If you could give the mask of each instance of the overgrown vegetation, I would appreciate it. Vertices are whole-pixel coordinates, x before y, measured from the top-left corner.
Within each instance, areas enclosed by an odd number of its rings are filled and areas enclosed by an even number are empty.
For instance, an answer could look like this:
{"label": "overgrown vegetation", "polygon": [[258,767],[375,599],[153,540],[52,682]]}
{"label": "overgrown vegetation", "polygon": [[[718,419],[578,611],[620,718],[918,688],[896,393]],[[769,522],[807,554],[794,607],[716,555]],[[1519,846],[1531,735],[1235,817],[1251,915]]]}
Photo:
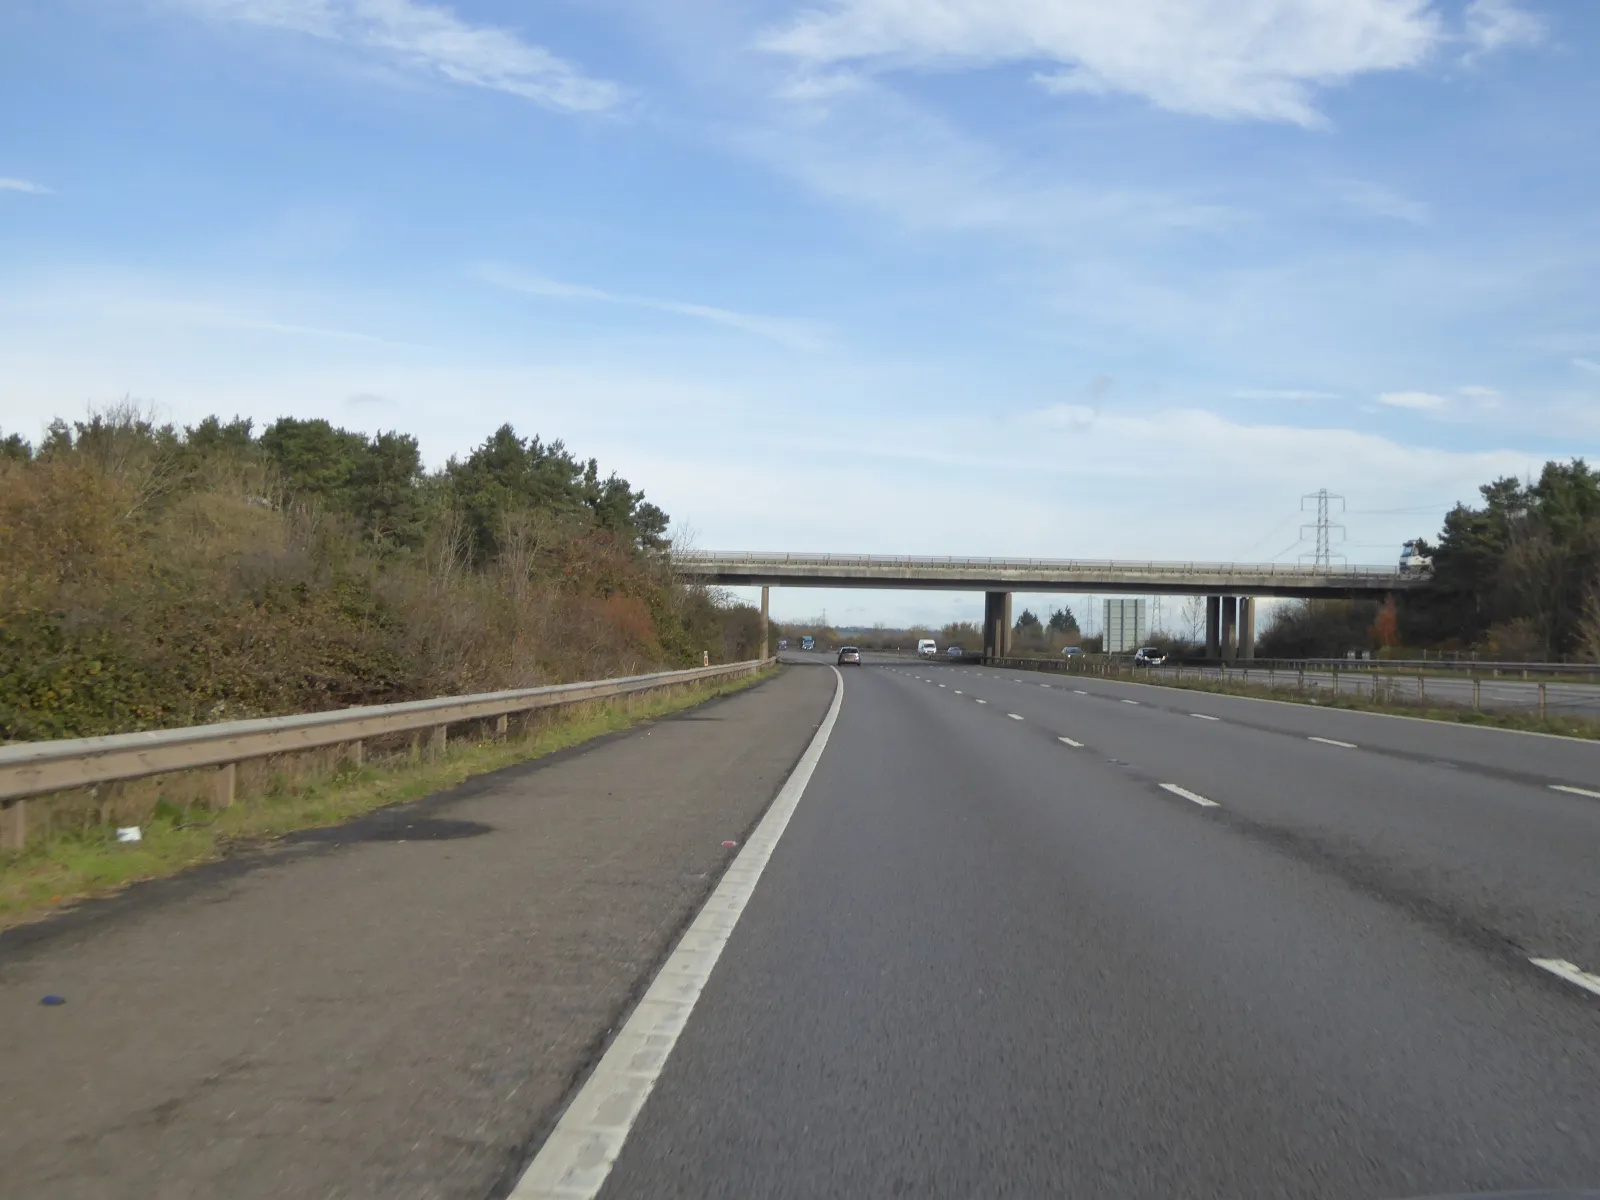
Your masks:
{"label": "overgrown vegetation", "polygon": [[16,435],[0,438],[0,741],[81,736],[614,675],[698,663],[704,650],[718,663],[759,653],[759,613],[673,579],[666,540],[668,516],[616,474],[602,476],[597,463],[503,425],[467,456],[427,472],[415,438],[394,431],[370,436],[316,420],[281,419],[257,433],[249,420],[210,418],[182,430],[123,407],[74,423],[54,422],[36,447]]}

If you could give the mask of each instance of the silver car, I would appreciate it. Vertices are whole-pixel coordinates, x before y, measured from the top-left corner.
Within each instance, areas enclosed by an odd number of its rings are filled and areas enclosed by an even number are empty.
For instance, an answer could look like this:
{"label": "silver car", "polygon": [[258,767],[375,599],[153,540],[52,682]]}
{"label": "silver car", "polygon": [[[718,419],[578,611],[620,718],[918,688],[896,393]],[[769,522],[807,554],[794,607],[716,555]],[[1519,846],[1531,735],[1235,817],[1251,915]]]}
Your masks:
{"label": "silver car", "polygon": [[837,660],[839,665],[853,664],[861,665],[861,654],[858,648],[851,646],[845,646],[840,649]]}

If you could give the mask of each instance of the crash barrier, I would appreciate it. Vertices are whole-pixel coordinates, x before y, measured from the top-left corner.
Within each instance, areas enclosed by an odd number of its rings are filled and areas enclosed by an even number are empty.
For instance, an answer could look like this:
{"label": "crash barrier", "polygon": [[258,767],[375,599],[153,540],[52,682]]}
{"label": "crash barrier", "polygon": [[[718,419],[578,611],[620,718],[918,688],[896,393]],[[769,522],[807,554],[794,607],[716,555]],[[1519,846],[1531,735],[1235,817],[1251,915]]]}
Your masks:
{"label": "crash barrier", "polygon": [[26,799],[33,796],[196,769],[215,769],[210,795],[214,808],[228,807],[235,797],[238,764],[252,759],[339,746],[345,761],[361,764],[367,740],[410,733],[412,754],[438,756],[446,747],[452,725],[493,721],[495,737],[506,737],[511,719],[540,710],[755,674],[765,665],[760,659],[737,663],[602,680],[150,731],[0,746],[0,849],[21,849],[27,832]]}

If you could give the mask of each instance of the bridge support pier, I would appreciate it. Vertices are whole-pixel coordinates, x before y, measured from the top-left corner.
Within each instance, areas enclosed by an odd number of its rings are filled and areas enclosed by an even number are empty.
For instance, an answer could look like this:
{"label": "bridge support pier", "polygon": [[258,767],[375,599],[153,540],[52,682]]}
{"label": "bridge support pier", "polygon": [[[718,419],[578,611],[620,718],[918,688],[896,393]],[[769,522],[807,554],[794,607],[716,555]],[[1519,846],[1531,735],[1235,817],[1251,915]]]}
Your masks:
{"label": "bridge support pier", "polygon": [[1008,656],[1011,646],[1012,616],[1012,597],[1010,592],[985,592],[985,612],[983,630],[983,651],[985,659]]}
{"label": "bridge support pier", "polygon": [[769,597],[770,587],[765,585],[761,589],[761,635],[760,658],[764,662],[770,655]]}
{"label": "bridge support pier", "polygon": [[1224,596],[1220,598],[1221,616],[1221,635],[1220,656],[1225,662],[1237,658],[1238,644],[1237,640],[1239,600],[1234,596]]}
{"label": "bridge support pier", "polygon": [[1210,660],[1221,658],[1221,597],[1214,595],[1205,596],[1206,612],[1205,657]]}
{"label": "bridge support pier", "polygon": [[1253,597],[1241,596],[1238,600],[1238,657],[1245,660],[1252,660],[1255,656],[1255,605]]}

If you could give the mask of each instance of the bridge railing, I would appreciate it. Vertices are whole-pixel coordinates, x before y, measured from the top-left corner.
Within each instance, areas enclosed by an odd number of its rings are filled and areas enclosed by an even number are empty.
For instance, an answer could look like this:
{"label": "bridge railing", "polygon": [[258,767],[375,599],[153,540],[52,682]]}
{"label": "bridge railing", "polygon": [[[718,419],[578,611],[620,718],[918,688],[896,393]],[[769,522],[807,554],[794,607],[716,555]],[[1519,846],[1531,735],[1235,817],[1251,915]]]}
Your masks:
{"label": "bridge railing", "polygon": [[538,710],[753,674],[764,664],[752,661],[593,681],[240,721],[94,737],[0,745],[0,848],[20,849],[26,838],[25,797],[202,768],[213,768],[212,807],[227,807],[234,800],[237,764],[256,758],[341,746],[348,761],[361,762],[366,740],[392,735],[413,734],[412,752],[436,754],[445,749],[451,725],[494,720],[496,737],[506,735],[510,718]]}

